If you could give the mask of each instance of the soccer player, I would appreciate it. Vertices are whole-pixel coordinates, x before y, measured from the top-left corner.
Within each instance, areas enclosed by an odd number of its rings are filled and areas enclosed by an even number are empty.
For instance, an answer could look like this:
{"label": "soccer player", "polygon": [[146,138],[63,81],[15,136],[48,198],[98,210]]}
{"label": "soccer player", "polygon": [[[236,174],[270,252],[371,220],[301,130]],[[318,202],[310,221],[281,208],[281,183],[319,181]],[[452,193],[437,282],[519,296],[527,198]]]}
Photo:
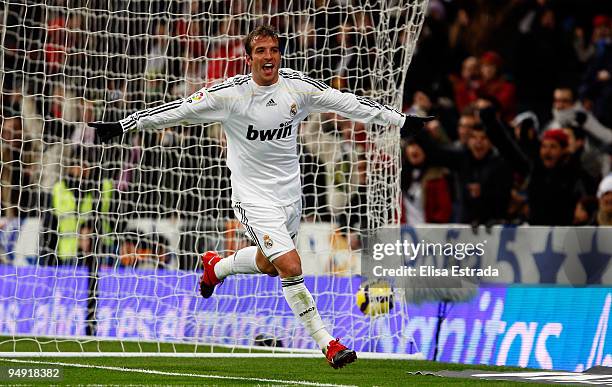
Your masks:
{"label": "soccer player", "polygon": [[332,111],[352,119],[384,125],[404,126],[406,130],[422,128],[425,118],[406,116],[393,108],[349,93],[343,93],[299,72],[280,67],[281,59],[278,33],[270,26],[259,26],[245,38],[246,61],[251,68],[251,74],[236,76],[209,88],[204,88],[186,98],[134,113],[116,123],[91,123],[101,141],[105,142],[128,131],[172,126],[213,122],[222,122],[227,139],[227,165],[231,171],[232,203],[235,214],[256,246],[244,248],[225,258],[220,257],[214,252],[206,252],[202,258],[204,272],[200,281],[200,288],[203,298],[210,298],[215,287],[229,275],[266,273],[271,276],[280,276],[284,297],[295,314],[321,349],[332,367],[339,368],[356,360],[356,353],[333,338],[324,326],[312,296],[304,284],[300,258],[296,250],[295,241],[301,217],[301,185],[299,159],[296,148],[299,125],[312,111]]}

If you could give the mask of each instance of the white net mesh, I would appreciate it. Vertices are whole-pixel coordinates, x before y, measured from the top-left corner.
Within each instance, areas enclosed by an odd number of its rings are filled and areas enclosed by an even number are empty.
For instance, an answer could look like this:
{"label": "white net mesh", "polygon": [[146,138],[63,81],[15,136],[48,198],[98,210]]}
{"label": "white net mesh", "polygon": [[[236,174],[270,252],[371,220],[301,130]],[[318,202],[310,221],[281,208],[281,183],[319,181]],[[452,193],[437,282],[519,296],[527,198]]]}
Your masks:
{"label": "white net mesh", "polygon": [[[283,65],[303,72],[334,87],[400,107],[404,78],[425,13],[427,0],[353,1],[126,1],[4,1],[0,8],[2,83],[0,289],[0,350],[15,351],[25,342],[37,344],[27,350],[45,350],[44,343],[62,344],[80,338],[78,351],[90,340],[129,338],[141,343],[146,341],[239,346],[274,342],[288,348],[314,348],[314,343],[294,319],[283,298],[278,279],[261,276],[229,278],[211,300],[197,298],[198,256],[206,250],[218,250],[223,256],[247,243],[230,208],[229,172],[225,164],[225,142],[220,125],[177,127],[128,134],[122,143],[103,147],[94,143],[94,134],[87,121],[116,121],[132,112],[189,95],[199,88],[247,71],[241,40],[256,25],[270,23],[280,30]],[[311,117],[302,127],[300,150],[304,196],[303,225],[298,249],[303,259],[307,283],[332,331],[360,351],[412,352],[410,341],[402,330],[406,310],[398,303],[390,315],[372,320],[360,313],[353,299],[358,288],[358,230],[398,223],[398,131],[356,124],[330,113]],[[113,351],[129,351],[123,344]]]}

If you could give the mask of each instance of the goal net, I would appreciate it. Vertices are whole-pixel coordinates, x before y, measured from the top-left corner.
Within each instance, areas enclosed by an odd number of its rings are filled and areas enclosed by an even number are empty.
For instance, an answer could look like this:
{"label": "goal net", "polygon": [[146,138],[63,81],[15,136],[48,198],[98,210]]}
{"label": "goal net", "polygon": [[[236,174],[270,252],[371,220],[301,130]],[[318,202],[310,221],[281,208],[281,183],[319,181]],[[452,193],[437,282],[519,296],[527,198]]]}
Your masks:
{"label": "goal net", "polygon": [[[279,279],[261,275],[229,277],[210,300],[202,300],[198,295],[199,255],[212,249],[224,256],[249,244],[230,208],[230,188],[223,131],[219,124],[171,127],[164,130],[129,133],[119,144],[96,145],[93,130],[85,124],[92,121],[116,121],[132,112],[187,96],[200,88],[247,71],[241,40],[255,26],[268,22],[280,30],[283,64],[337,88],[401,108],[403,82],[426,11],[427,0],[351,1],[167,1],[69,0],[5,2],[0,6],[1,94],[0,352],[216,352],[221,345],[236,351],[260,346],[293,352],[316,348],[284,302]],[[357,351],[409,354],[417,350],[403,327],[408,317],[402,301],[376,318],[362,313],[354,300],[359,288],[359,231],[398,223],[399,130],[355,123],[334,114],[315,115],[302,125],[298,150],[301,158],[304,210],[298,245],[307,283],[330,330]]]}

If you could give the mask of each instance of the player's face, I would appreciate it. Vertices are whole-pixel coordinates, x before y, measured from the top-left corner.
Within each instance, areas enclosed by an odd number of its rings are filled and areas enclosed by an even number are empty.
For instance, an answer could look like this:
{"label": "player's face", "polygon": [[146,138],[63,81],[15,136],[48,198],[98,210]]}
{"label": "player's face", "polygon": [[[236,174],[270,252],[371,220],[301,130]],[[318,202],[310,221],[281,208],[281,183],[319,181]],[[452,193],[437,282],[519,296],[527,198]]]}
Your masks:
{"label": "player's face", "polygon": [[259,86],[268,86],[277,82],[279,76],[278,73],[281,58],[278,40],[271,37],[255,37],[252,42],[252,49],[251,56],[247,55],[247,62],[251,67],[253,79]]}

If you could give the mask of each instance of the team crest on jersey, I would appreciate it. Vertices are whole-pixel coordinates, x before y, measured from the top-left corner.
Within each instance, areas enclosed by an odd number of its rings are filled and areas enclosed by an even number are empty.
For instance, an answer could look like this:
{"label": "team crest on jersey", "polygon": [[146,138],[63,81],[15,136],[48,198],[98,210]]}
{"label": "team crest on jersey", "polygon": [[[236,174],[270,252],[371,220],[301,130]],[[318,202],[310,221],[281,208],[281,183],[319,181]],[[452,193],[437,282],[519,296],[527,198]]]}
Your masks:
{"label": "team crest on jersey", "polygon": [[272,248],[273,244],[273,240],[271,238],[268,234],[264,234],[263,237],[264,246],[268,249]]}
{"label": "team crest on jersey", "polygon": [[294,103],[292,103],[290,110],[290,116],[293,117],[297,114],[297,105],[294,101]]}
{"label": "team crest on jersey", "polygon": [[199,91],[195,93],[186,101],[189,103],[196,102],[196,103],[200,101],[204,98],[204,93],[200,91]]}

